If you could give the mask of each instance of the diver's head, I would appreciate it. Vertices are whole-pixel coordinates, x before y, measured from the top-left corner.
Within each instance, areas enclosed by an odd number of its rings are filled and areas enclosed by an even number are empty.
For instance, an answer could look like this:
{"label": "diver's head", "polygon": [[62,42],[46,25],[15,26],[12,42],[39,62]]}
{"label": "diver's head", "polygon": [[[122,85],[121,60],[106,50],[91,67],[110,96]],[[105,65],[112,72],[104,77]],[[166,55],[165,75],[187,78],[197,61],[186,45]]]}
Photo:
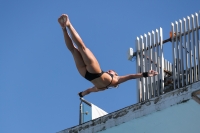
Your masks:
{"label": "diver's head", "polygon": [[118,74],[113,70],[108,70],[107,73],[109,73],[113,75],[118,76]]}

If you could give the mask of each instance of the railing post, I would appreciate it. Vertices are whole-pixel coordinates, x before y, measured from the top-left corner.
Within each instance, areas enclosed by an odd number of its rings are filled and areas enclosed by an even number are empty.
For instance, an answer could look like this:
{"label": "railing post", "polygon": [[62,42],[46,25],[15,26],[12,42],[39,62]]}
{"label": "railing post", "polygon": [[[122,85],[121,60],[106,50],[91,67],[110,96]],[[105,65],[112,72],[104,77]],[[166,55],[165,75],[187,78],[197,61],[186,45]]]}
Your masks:
{"label": "railing post", "polygon": [[196,71],[196,63],[197,65],[196,60],[196,50],[195,37],[194,32],[195,34],[194,27],[195,29],[194,24],[194,15],[191,15],[192,21],[192,40],[193,54],[193,68],[194,78],[193,82],[194,82],[198,81],[196,79],[197,76]]}
{"label": "railing post", "polygon": [[[148,55],[147,51],[148,53],[147,44],[147,36],[148,35],[144,34],[144,59],[143,57],[144,61],[144,70],[145,72],[148,71],[148,66],[147,61],[148,63],[147,58]],[[148,88],[148,80],[147,79],[149,78],[145,78],[145,101],[149,98],[148,95],[148,91],[149,93]]]}
{"label": "railing post", "polygon": [[179,35],[180,41],[180,46],[179,44],[180,48],[181,58],[180,56],[181,60],[181,71],[182,77],[181,75],[182,79],[181,77],[182,81],[181,79],[182,83],[181,87],[182,86],[183,88],[184,84],[184,62],[183,51],[182,38],[181,33],[182,35],[182,20],[179,20],[179,27],[180,37]]}
{"label": "railing post", "polygon": [[[148,42],[147,40],[148,44],[147,43],[148,47],[149,55],[148,54],[149,58],[149,65],[147,66],[148,68],[148,70],[152,70],[152,55],[151,42],[151,35],[149,31],[148,34]],[[150,77],[148,78],[149,88],[148,86],[149,92],[148,90],[149,94],[149,100],[152,96],[152,77]]]}
{"label": "railing post", "polygon": [[[141,72],[144,72],[144,58],[143,54],[144,56],[143,48],[144,50],[143,36],[141,36],[140,39],[140,58],[141,56],[140,60],[141,68]],[[144,95],[144,90],[145,90],[144,86],[145,82],[143,77],[141,80],[141,88],[142,92],[141,90],[142,94],[142,101],[144,101],[145,93]]]}
{"label": "railing post", "polygon": [[157,65],[156,70],[159,74],[157,76],[157,96],[161,95],[160,94],[160,71],[159,64],[160,66],[159,61],[159,44],[158,46],[159,42],[159,36],[157,28],[156,31],[156,49],[157,47],[156,51],[157,49],[156,56],[156,61]]}
{"label": "railing post", "polygon": [[[156,55],[155,48],[155,33],[156,32],[152,31],[151,37],[151,41],[152,45],[151,43],[152,49],[152,58],[154,63],[153,64],[153,70],[156,70],[156,58],[155,53]],[[157,96],[156,95],[156,89],[157,87],[156,82],[156,78],[154,75],[153,80],[153,97]]]}
{"label": "railing post", "polygon": [[179,63],[180,65],[179,60],[179,54],[180,48],[179,41],[177,40],[181,39],[177,37],[179,37],[178,28],[178,23],[176,20],[175,25],[176,23],[176,31],[175,29],[176,37],[175,35],[176,39],[176,44],[175,49],[176,53],[175,51],[176,57],[176,66],[177,72],[176,70],[177,74],[175,76],[177,79],[177,85],[179,90],[180,86],[180,67]]}
{"label": "railing post", "polygon": [[[139,39],[137,36],[136,41],[136,49],[137,53],[136,56],[137,60],[136,67],[136,71],[137,73],[141,73],[141,68],[140,57],[141,59],[140,52],[141,54],[140,50],[140,46]],[[137,90],[136,94],[138,95],[137,99],[139,103],[140,102],[142,97],[141,93],[142,94],[141,90],[142,92],[141,87],[141,79],[138,78],[137,81],[137,88],[136,92]]]}
{"label": "railing post", "polygon": [[83,120],[83,118],[82,113],[83,115],[82,108],[82,99],[79,106],[80,111],[79,109],[79,125],[82,124]]}
{"label": "railing post", "polygon": [[199,71],[197,72],[198,74],[197,80],[200,80],[200,48],[199,44],[200,46],[199,39],[199,29],[198,31],[199,24],[198,17],[198,13],[195,13],[196,22],[195,20],[196,28],[196,37],[197,51],[197,60],[198,64],[197,62],[198,68],[197,70]]}
{"label": "railing post", "polygon": [[176,80],[175,75],[176,77],[175,63],[176,58],[175,55],[174,42],[174,25],[172,22],[171,26],[172,36],[172,48],[173,62],[173,70],[172,68],[173,76],[173,84],[175,90],[176,87]]}
{"label": "railing post", "polygon": [[164,88],[164,62],[163,47],[163,32],[161,26],[160,29],[160,62],[161,66],[160,71],[161,69],[160,77],[161,85],[160,83],[161,89],[161,93],[159,94],[163,94],[164,90],[163,92]]}
{"label": "railing post", "polygon": [[[190,64],[189,68],[190,66],[189,71],[190,77],[189,75],[190,79],[190,84],[194,83],[192,81],[192,53],[191,49],[192,51],[191,46],[191,42],[190,33],[188,33],[188,37],[187,40],[188,38],[187,43],[189,47],[189,57],[190,63],[188,64]],[[190,31],[191,27],[190,29],[190,18],[188,15],[187,19],[188,23],[187,24],[188,31]]]}
{"label": "railing post", "polygon": [[186,81],[186,85],[188,85],[188,69],[189,71],[188,63],[188,59],[187,46],[188,46],[186,40],[186,20],[187,19],[183,18],[184,24],[183,29],[184,35],[184,39],[185,53],[185,62],[186,70],[185,68]]}

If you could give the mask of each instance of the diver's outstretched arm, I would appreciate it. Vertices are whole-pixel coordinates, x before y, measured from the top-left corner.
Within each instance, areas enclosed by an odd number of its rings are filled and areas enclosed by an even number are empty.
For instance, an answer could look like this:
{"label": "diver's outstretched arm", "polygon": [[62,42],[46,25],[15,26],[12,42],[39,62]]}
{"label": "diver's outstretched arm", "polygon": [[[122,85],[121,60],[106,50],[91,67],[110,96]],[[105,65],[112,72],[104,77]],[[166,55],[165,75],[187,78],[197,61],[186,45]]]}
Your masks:
{"label": "diver's outstretched arm", "polygon": [[102,90],[104,89],[99,89],[94,86],[94,87],[89,88],[84,91],[80,92],[79,91],[79,96],[82,97],[91,93],[92,92],[104,91]]}
{"label": "diver's outstretched arm", "polygon": [[159,73],[153,70],[149,70],[148,72],[143,73],[131,74],[123,76],[119,76],[118,79],[118,84],[125,82],[129,80],[138,78],[147,77],[152,77],[157,75]]}

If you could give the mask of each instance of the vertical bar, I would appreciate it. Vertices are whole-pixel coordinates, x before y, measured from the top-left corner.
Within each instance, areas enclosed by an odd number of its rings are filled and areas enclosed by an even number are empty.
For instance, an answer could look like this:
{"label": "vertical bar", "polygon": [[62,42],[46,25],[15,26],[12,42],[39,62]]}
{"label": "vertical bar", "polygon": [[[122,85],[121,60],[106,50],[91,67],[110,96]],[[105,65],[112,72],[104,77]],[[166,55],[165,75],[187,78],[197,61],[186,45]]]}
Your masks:
{"label": "vertical bar", "polygon": [[[157,94],[158,92],[159,87],[158,84],[158,76],[154,76],[155,78],[155,87],[156,85],[155,92],[155,97],[159,95]],[[158,71],[158,60],[157,62],[158,56],[156,51],[155,49],[155,71],[159,72]],[[156,47],[154,48],[156,49]],[[155,46],[156,46],[156,45],[155,44]]]}
{"label": "vertical bar", "polygon": [[[168,61],[168,70],[172,73],[171,63]],[[168,76],[171,77],[173,75]]]}
{"label": "vertical bar", "polygon": [[[165,58],[164,63],[164,70],[167,70],[168,72],[167,64],[167,60]],[[164,80],[167,76],[167,73],[164,73]],[[165,85],[163,91],[164,93],[165,91]],[[165,81],[164,82],[165,84]]]}
{"label": "vertical bar", "polygon": [[164,59],[164,70],[167,70],[167,61],[168,60]]}
{"label": "vertical bar", "polygon": [[[156,70],[156,65],[155,64],[156,60],[155,53],[155,33],[153,30],[152,33],[151,37],[153,37],[151,39],[152,43],[151,41],[152,45],[152,52],[153,66],[153,70]],[[157,86],[156,85],[156,78],[154,75],[153,80],[153,97],[157,96],[155,95]]]}
{"label": "vertical bar", "polygon": [[169,68],[172,73],[173,66],[172,65],[172,63],[170,63],[170,67]]}
{"label": "vertical bar", "polygon": [[[141,73],[141,69],[140,60],[141,56],[140,55],[141,51],[140,50],[140,44],[138,36],[136,39],[136,44],[137,58],[136,69],[137,73]],[[136,91],[137,97],[137,101],[140,102],[141,102],[142,95],[140,94],[142,94],[141,89],[141,80],[139,77],[137,80],[137,93]]]}
{"label": "vertical bar", "polygon": [[160,28],[160,57],[161,71],[160,75],[161,74],[160,76],[162,77],[160,77],[161,83],[161,93],[159,94],[163,94],[164,90],[163,92],[164,88],[164,61],[163,46],[163,31],[161,27]]}
{"label": "vertical bar", "polygon": [[169,68],[172,73],[172,74],[171,78],[172,76],[171,80],[173,81],[173,86],[175,81],[173,79],[173,64],[171,62]]}
{"label": "vertical bar", "polygon": [[182,83],[182,88],[184,85],[184,61],[183,52],[182,39],[182,35],[181,37],[182,31],[182,20],[179,20],[179,24],[180,22],[179,26],[180,36],[179,35],[180,41],[180,46],[179,44],[180,48],[180,52],[181,56],[180,54],[181,58],[180,56],[181,60],[181,67],[182,81],[181,79]]}
{"label": "vertical bar", "polygon": [[187,52],[187,48],[186,35],[186,20],[187,19],[183,18],[184,25],[183,28],[184,36],[184,40],[185,54],[185,62],[186,70],[185,68],[186,82],[186,87],[188,84],[188,61]]}
{"label": "vertical bar", "polygon": [[170,70],[169,63],[171,62],[167,61],[167,70],[171,72]]}
{"label": "vertical bar", "polygon": [[193,59],[194,63],[193,61],[194,65],[193,70],[194,74],[194,78],[193,82],[196,82],[196,76],[197,78],[196,69],[196,63],[197,65],[196,60],[196,49],[195,42],[195,38],[194,31],[195,33],[194,28],[195,28],[194,25],[194,15],[193,14],[191,15],[192,21],[192,38],[193,52]]}
{"label": "vertical bar", "polygon": [[156,41],[157,55],[156,61],[157,65],[157,71],[159,74],[157,76],[157,96],[161,95],[160,94],[160,74],[159,61],[159,44],[158,46],[159,40],[159,36],[157,28],[156,30]]}
{"label": "vertical bar", "polygon": [[[187,47],[187,51],[186,55],[187,59],[186,59],[188,62],[187,66],[188,65],[187,73],[188,75],[187,74],[188,79],[187,77],[188,81],[187,81],[189,85],[190,83],[190,63],[189,58],[190,60],[190,54],[188,40],[186,43]],[[187,38],[188,38],[188,37],[187,36]]]}
{"label": "vertical bar", "polygon": [[[144,72],[144,64],[143,66],[144,62],[143,64],[144,60],[143,57],[144,59],[143,52],[144,47],[143,40],[143,36],[141,36],[140,39],[140,55],[141,59],[140,57],[141,68],[141,72]],[[141,79],[142,82],[141,83],[142,97],[142,101],[144,101],[144,97],[145,99],[144,94],[144,78]]]}
{"label": "vertical bar", "polygon": [[82,114],[83,114],[82,107],[82,102],[81,100],[79,107],[79,124],[82,124],[83,123],[83,119]]}
{"label": "vertical bar", "polygon": [[[148,52],[147,47],[147,36],[148,35],[144,34],[144,64],[145,62],[144,67],[144,71],[148,71],[147,68],[148,70],[147,58],[148,54],[146,53]],[[149,99],[148,98],[148,85],[147,78],[145,78],[145,100]]]}
{"label": "vertical bar", "polygon": [[[192,57],[191,44],[190,39],[191,41],[190,37],[190,33],[188,33],[188,38],[187,43],[189,47],[189,51],[188,49],[189,53],[189,58],[190,62],[189,63],[190,65],[189,68],[190,66],[189,70],[190,84],[192,83]],[[188,15],[187,19],[188,23],[187,24],[188,32],[189,32],[191,28],[190,27],[190,18]]]}
{"label": "vertical bar", "polygon": [[176,80],[175,75],[176,77],[175,63],[175,59],[176,59],[175,55],[174,42],[174,25],[175,24],[171,23],[171,26],[172,30],[171,28],[172,32],[172,48],[173,62],[173,66],[172,70],[173,74],[173,84],[175,90],[176,88]]}
{"label": "vertical bar", "polygon": [[176,60],[177,58],[176,63],[176,67],[177,71],[176,78],[177,78],[178,90],[180,87],[180,69],[179,65],[180,67],[179,62],[179,52],[180,48],[179,41],[180,37],[179,39],[178,37],[180,33],[178,31],[178,23],[176,20],[175,24],[176,22],[176,48],[175,46],[176,56],[177,57]]}
{"label": "vertical bar", "polygon": [[198,71],[197,74],[198,72],[198,76],[197,80],[200,80],[200,48],[199,44],[200,46],[199,41],[199,28],[198,30],[199,26],[198,17],[198,13],[195,13],[196,22],[195,20],[196,24],[196,37],[197,51],[197,59],[198,65],[197,63],[198,67]]}
{"label": "vertical bar", "polygon": [[[148,70],[152,70],[152,52],[153,46],[151,50],[151,34],[152,33],[148,32],[148,42],[147,40],[148,45],[147,43],[149,50],[149,61]],[[151,99],[152,95],[152,77],[150,77],[148,78],[149,88],[149,99]]]}

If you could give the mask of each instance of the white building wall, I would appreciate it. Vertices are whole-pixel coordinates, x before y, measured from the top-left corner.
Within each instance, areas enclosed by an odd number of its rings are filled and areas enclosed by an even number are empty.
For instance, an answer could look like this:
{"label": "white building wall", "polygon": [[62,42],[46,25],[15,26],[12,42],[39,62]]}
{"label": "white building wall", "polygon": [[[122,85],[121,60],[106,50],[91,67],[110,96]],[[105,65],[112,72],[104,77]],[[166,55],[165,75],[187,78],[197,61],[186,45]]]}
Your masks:
{"label": "white building wall", "polygon": [[200,133],[200,104],[193,100],[192,97],[193,92],[200,90],[200,81],[183,88],[174,90],[163,95],[159,97],[154,98],[144,103],[140,103],[126,107],[122,109],[106,115],[90,121],[77,126],[66,129],[57,133],[94,133],[98,132],[105,133],[161,133],[159,132],[166,133],[170,133],[174,132],[179,133]]}
{"label": "white building wall", "polygon": [[200,133],[200,104],[199,104],[193,100],[188,100],[187,102],[175,105],[164,110],[160,111],[138,118],[134,119],[130,121],[114,127],[105,130],[98,133]]}

